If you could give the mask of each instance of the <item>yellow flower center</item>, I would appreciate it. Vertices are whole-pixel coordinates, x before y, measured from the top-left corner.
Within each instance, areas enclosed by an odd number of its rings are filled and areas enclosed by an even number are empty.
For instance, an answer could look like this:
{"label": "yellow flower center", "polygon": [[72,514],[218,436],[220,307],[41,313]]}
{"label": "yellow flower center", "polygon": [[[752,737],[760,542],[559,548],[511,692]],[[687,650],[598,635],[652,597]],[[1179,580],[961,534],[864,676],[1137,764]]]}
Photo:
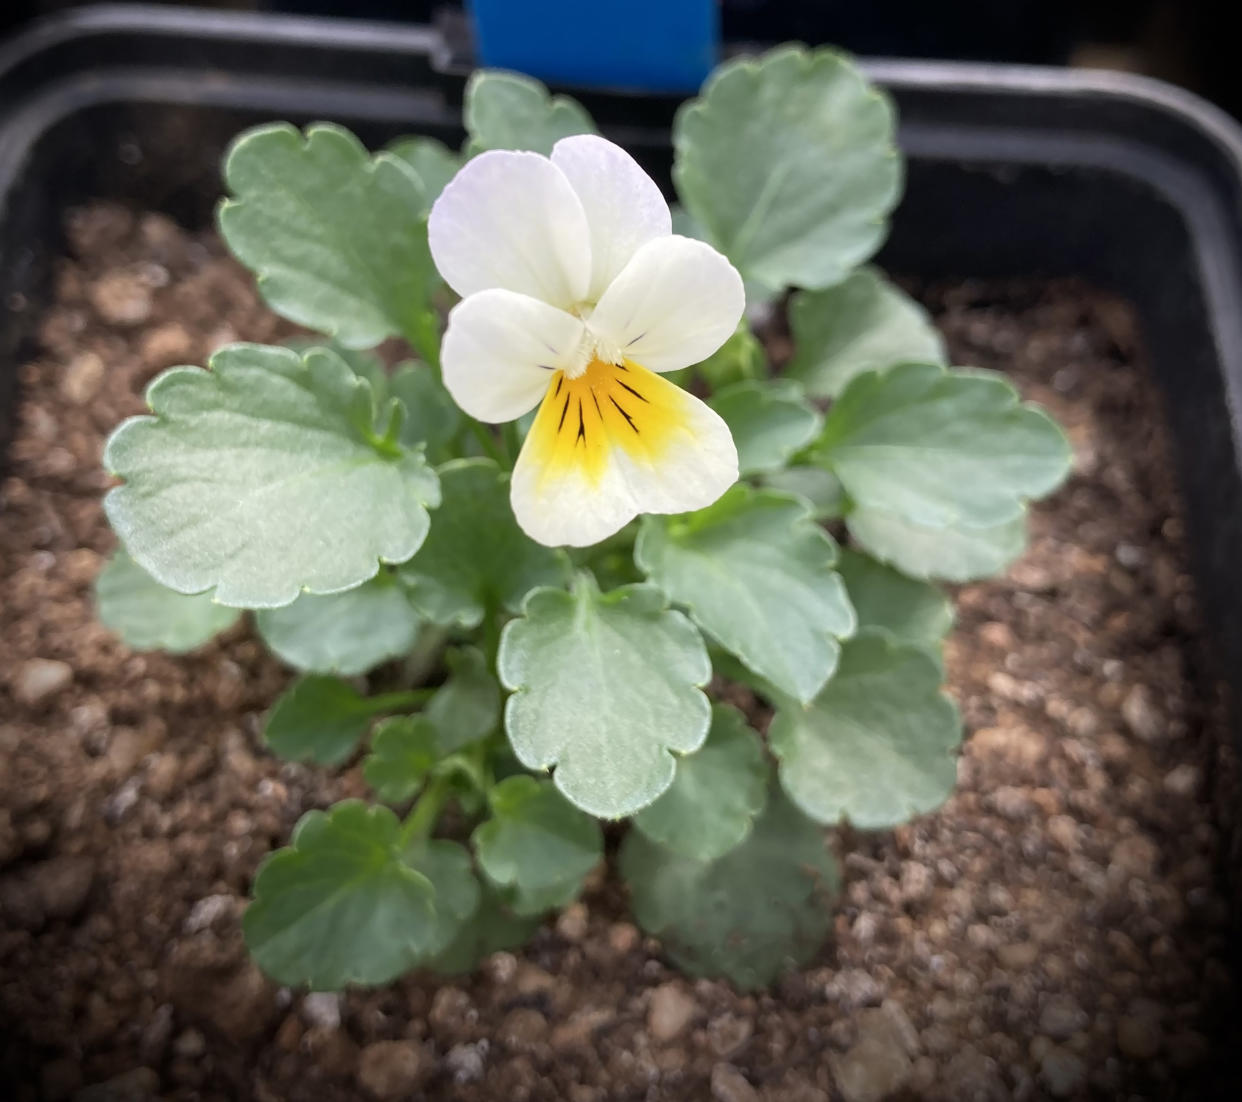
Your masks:
{"label": "yellow flower center", "polygon": [[582,471],[592,484],[599,485],[613,449],[619,449],[636,461],[654,464],[664,459],[680,435],[686,434],[685,393],[669,381],[629,360],[614,364],[595,358],[575,378],[562,371],[554,375],[529,434],[528,444],[545,477],[563,476],[570,469]]}

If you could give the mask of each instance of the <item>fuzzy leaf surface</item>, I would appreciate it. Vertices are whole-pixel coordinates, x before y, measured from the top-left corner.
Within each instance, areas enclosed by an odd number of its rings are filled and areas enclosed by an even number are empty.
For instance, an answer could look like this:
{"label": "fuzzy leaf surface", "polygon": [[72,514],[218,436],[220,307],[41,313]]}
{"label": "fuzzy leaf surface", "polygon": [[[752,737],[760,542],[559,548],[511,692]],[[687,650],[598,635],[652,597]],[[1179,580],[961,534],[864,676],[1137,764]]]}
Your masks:
{"label": "fuzzy leaf surface", "polygon": [[457,842],[438,840],[419,840],[406,848],[402,855],[402,862],[427,878],[433,890],[434,923],[419,963],[427,963],[448,949],[459,934],[472,920],[480,905],[481,891],[468,850]]}
{"label": "fuzzy leaf surface", "polygon": [[1021,403],[1013,385],[997,374],[963,370],[948,371],[935,364],[903,364],[881,371],[856,376],[828,413],[815,457],[834,472],[857,507],[890,512],[916,525],[928,527],[994,527],[1021,516],[1025,500],[1051,492],[1069,471],[1070,453],[1066,437],[1043,411]]}
{"label": "fuzzy leaf surface", "polygon": [[740,474],[744,476],[782,469],[792,455],[814,440],[822,429],[822,416],[805,401],[800,386],[787,380],[766,381],[743,381],[729,386],[712,397],[710,404],[729,426],[738,450]]}
{"label": "fuzzy leaf surface", "polygon": [[100,621],[135,650],[164,650],[175,654],[192,651],[234,624],[240,616],[239,610],[218,604],[207,594],[184,595],[159,584],[121,549],[117,549],[96,579],[95,596]]}
{"label": "fuzzy leaf surface", "polygon": [[406,163],[415,171],[421,183],[422,212],[426,214],[443,189],[461,167],[461,158],[437,140],[422,136],[400,138],[386,147],[386,152]]}
{"label": "fuzzy leaf surface", "polygon": [[401,587],[385,572],[358,587],[338,594],[319,596],[306,594],[282,608],[260,610],[255,617],[258,630],[268,647],[288,664],[302,671],[352,676],[365,672],[382,663],[406,653],[413,647],[421,621]]}
{"label": "fuzzy leaf surface", "polygon": [[462,425],[462,414],[434,372],[420,363],[400,364],[387,381],[387,393],[400,400],[405,409],[405,416],[401,426],[400,441],[411,450],[423,445],[429,462],[442,463],[453,457],[452,444]]}
{"label": "fuzzy leaf surface", "polygon": [[322,595],[356,587],[376,575],[381,562],[403,562],[421,546],[430,525],[428,509],[439,503],[439,482],[421,454],[383,440],[374,425],[370,385],[328,349],[311,349],[303,359],[287,348],[242,344],[224,347],[211,358],[211,371],[179,366],[159,375],[146,392],[153,415],[130,418],[113,433],[104,452],[105,466],[125,481],[104,499],[109,520],[133,558],[161,584],[185,594],[214,589],[217,602],[235,607],[268,608],[291,604],[303,590]]}
{"label": "fuzzy leaf surface", "polygon": [[840,655],[839,639],[850,636],[856,620],[841,578],[831,569],[836,560],[836,544],[812,519],[804,501],[784,494],[737,485],[709,508],[669,519],[653,516],[644,518],[635,550],[635,561],[674,602],[686,606],[695,622],[755,672],[803,702],[812,699],[832,674]]}
{"label": "fuzzy leaf surface", "polygon": [[230,196],[218,209],[219,228],[233,254],[257,275],[260,292],[275,311],[294,321],[327,334],[349,348],[370,348],[391,335],[416,339],[427,325],[431,293],[438,280],[427,243],[424,183],[405,161],[387,152],[372,157],[351,133],[334,125],[316,124],[303,133],[283,122],[251,129],[235,140],[226,157],[224,171]]}
{"label": "fuzzy leaf surface", "polygon": [[911,578],[863,553],[842,548],[837,566],[857,615],[860,629],[879,628],[906,642],[932,647],[937,646],[950,629],[954,619],[952,604],[942,591],[926,582]]}
{"label": "fuzzy leaf surface", "polygon": [[719,703],[713,707],[713,720],[706,743],[698,751],[679,760],[674,784],[653,803],[636,814],[632,825],[653,841],[681,855],[701,861],[711,861],[723,856],[742,842],[766,804],[769,772],[758,735],[736,709]]}
{"label": "fuzzy leaf surface", "polygon": [[847,516],[847,525],[854,540],[878,559],[915,578],[937,578],[956,583],[971,581],[1000,573],[1023,552],[1027,541],[1027,527],[1025,511],[1016,518],[991,527],[930,527],[917,525],[891,513],[876,509],[856,508]]}
{"label": "fuzzy leaf surface", "polygon": [[491,149],[529,150],[548,156],[557,141],[571,135],[596,133],[596,128],[588,113],[575,99],[561,95],[550,95],[545,85],[534,79],[517,73],[481,70],[472,75],[466,86],[464,106],[464,123],[470,139],[468,148],[472,154]]}
{"label": "fuzzy leaf surface", "polygon": [[632,909],[643,930],[660,939],[671,960],[693,976],[725,977],[745,991],[768,985],[786,969],[807,963],[819,950],[832,928],[831,905],[839,880],[835,864],[825,847],[822,829],[806,818],[776,791],[745,841],[716,861],[697,861],[654,843],[637,830],[629,832],[620,851],[620,871],[630,888]]}
{"label": "fuzzy leaf surface", "polygon": [[845,819],[860,830],[890,828],[937,807],[950,795],[956,781],[956,750],[961,740],[961,723],[955,704],[939,691],[942,675],[938,660],[921,647],[897,641],[882,632],[868,631],[845,644],[839,669],[822,693],[806,708],[792,701],[780,703],[769,731],[769,745],[778,759],[781,784],[794,803],[815,820],[833,826]]}
{"label": "fuzzy leaf surface", "polygon": [[680,108],[674,124],[674,181],[685,208],[706,230],[709,238],[745,276],[774,288],[789,286],[820,288],[834,285],[875,252],[887,233],[887,216],[898,200],[902,183],[902,160],[896,147],[894,114],[886,96],[871,85],[845,56],[831,50],[781,47],[760,57],[725,63],[708,79],[699,97]]}
{"label": "fuzzy leaf surface", "polygon": [[488,666],[484,654],[473,646],[450,649],[446,656],[449,674],[445,682],[425,708],[424,715],[435,726],[440,753],[446,755],[487,736],[496,728],[500,718],[500,687]]}
{"label": "fuzzy leaf surface", "polygon": [[363,771],[366,780],[381,801],[393,804],[404,803],[417,793],[430,770],[441,757],[436,728],[424,715],[390,717],[377,724],[371,743],[371,751],[364,762]]}
{"label": "fuzzy leaf surface", "polygon": [[836,286],[816,291],[801,291],[792,297],[788,312],[796,352],[785,370],[786,375],[801,382],[812,397],[836,398],[856,375],[905,362],[946,363],[943,342],[923,308],[871,268],[863,268]]}
{"label": "fuzzy leaf surface", "polygon": [[675,771],[674,753],[690,753],[703,744],[710,724],[710,704],[701,690],[712,675],[703,639],[688,618],[667,608],[664,595],[652,585],[630,585],[602,595],[589,579],[579,577],[572,592],[539,588],[529,596],[521,617],[507,624],[502,634],[498,663],[500,681],[513,692],[506,706],[505,720],[510,742],[521,763],[534,770],[555,767],[554,782],[573,804],[599,818],[621,818],[648,805],[672,783]]}
{"label": "fuzzy leaf surface", "polygon": [[261,968],[280,983],[333,991],[351,984],[377,985],[390,981],[416,965],[433,950],[440,932],[436,919],[435,890],[430,879],[404,862],[398,848],[399,823],[391,811],[352,800],[304,816],[294,831],[290,846],[274,853],[261,865],[254,882],[254,900],[243,916],[243,929],[248,947]]}
{"label": "fuzzy leaf surface", "polygon": [[583,879],[603,857],[603,839],[597,821],[568,802],[550,782],[519,774],[499,782],[488,795],[493,816],[475,829],[472,840],[481,869],[496,887],[506,892],[513,912],[519,916],[536,914],[568,904],[579,893]]}
{"label": "fuzzy leaf surface", "polygon": [[324,765],[338,765],[350,756],[376,714],[386,709],[380,698],[365,698],[346,682],[334,677],[311,674],[299,678],[277,700],[268,717],[264,734],[268,746],[278,755],[289,760],[311,761]]}
{"label": "fuzzy leaf surface", "polygon": [[565,576],[565,557],[531,539],[517,526],[509,500],[508,478],[490,459],[474,458],[449,462],[438,470],[444,499],[430,534],[418,553],[399,570],[409,588],[412,602],[421,613],[437,624],[477,627],[489,607],[516,610],[532,587],[561,583]]}

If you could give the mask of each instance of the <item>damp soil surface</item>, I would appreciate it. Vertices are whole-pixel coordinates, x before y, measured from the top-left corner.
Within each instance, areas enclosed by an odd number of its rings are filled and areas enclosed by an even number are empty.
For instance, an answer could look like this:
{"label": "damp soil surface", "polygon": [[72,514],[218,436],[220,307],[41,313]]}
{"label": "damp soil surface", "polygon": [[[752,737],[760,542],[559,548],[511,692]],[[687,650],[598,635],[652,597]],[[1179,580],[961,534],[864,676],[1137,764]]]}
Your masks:
{"label": "damp soil surface", "polygon": [[947,647],[948,688],[960,703],[967,728],[957,792],[941,810],[892,833],[835,836],[846,874],[834,941],[810,966],[760,995],[681,977],[631,922],[621,886],[601,871],[579,904],[545,926],[522,953],[494,955],[475,976],[449,981],[418,974],[381,990],[309,997],[273,986],[247,961],[238,926],[254,869],[306,811],[365,791],[357,766],[333,773],[277,761],[260,746],[261,715],[290,677],[243,624],[188,658],[130,652],[93,619],[90,586],[114,543],[101,511],[101,443],[158,371],[234,339],[275,340],[287,335],[211,234],[186,234],[164,218],[101,205],[74,212],[35,357],[20,368],[21,398],[0,496],[0,1095],[21,1099],[336,1100],[714,1100],[718,1102],[876,1102],[880,1099],[1210,1099],[1229,1078],[1231,886],[1225,874],[1238,793],[1199,622],[1158,396],[1146,373],[1134,316],[1124,303],[1078,283],[957,283],[914,288],[938,318],[956,362],[1004,369],[1069,429],[1076,460],[1067,486],[1033,511],[1031,550],[1001,579],[958,591],[959,620]]}

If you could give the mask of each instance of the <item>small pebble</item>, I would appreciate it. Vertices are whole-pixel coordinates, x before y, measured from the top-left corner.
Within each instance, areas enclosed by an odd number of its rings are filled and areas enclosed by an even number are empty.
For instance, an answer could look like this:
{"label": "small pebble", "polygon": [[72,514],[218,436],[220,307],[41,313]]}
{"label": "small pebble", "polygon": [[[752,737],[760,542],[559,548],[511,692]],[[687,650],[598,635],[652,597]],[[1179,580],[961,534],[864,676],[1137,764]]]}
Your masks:
{"label": "small pebble", "polygon": [[1044,1054],[1040,1062],[1040,1076],[1048,1090],[1055,1098],[1067,1098],[1079,1092],[1085,1083],[1087,1070],[1085,1063],[1080,1057],[1067,1049],[1059,1046],[1054,1046]]}
{"label": "small pebble", "polygon": [[417,1088],[423,1071],[423,1061],[421,1047],[414,1041],[380,1041],[366,1046],[361,1052],[358,1070],[358,1082],[372,1094],[385,1102],[390,1102],[407,1097]]}
{"label": "small pebble", "polygon": [[28,707],[36,707],[65,690],[73,682],[73,668],[65,662],[40,658],[33,658],[25,661],[17,668],[13,683],[13,694],[18,702]]}
{"label": "small pebble", "polygon": [[651,994],[647,1014],[647,1029],[653,1040],[659,1043],[666,1043],[680,1036],[700,1013],[698,1003],[688,994],[680,983],[673,981],[656,988]]}
{"label": "small pebble", "polygon": [[713,1067],[711,1075],[711,1091],[714,1102],[759,1102],[759,1094],[735,1066],[725,1063],[718,1063]]}

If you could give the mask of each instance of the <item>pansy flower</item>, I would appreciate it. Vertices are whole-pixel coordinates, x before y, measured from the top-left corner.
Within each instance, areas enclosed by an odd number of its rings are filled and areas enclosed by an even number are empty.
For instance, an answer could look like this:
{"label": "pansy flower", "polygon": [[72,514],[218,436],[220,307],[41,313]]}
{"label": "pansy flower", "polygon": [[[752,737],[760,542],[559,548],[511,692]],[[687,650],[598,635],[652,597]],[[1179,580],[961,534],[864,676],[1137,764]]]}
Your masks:
{"label": "pansy flower", "polygon": [[585,135],[560,140],[549,157],[527,152],[490,151],[468,162],[442,192],[429,217],[430,250],[442,277],[462,298],[450,313],[441,353],[444,383],[459,407],[482,422],[510,422],[539,407],[512,474],[511,501],[516,520],[528,535],[545,545],[588,546],[608,537],[641,513],[681,513],[710,505],[738,478],[737,452],[728,428],[718,414],[660,375],[703,361],[732,335],[745,307],[742,279],[726,258],[703,242],[672,234],[669,209],[656,185],[626,152],[600,137]]}

